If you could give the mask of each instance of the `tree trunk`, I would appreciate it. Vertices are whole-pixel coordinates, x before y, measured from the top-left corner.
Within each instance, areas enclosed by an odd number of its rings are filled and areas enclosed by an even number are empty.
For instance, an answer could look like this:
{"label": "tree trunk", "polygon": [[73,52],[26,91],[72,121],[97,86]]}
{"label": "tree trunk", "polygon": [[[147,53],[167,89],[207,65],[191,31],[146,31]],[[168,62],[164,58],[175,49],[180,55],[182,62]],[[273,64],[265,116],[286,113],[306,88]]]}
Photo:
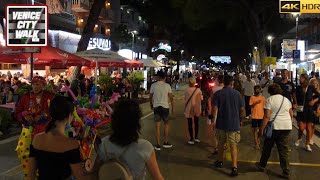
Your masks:
{"label": "tree trunk", "polygon": [[[78,44],[77,52],[81,51],[85,51],[87,48],[89,41],[92,36],[94,28],[98,21],[98,19],[102,9],[105,5],[106,0],[94,0],[94,1],[91,7],[88,19],[82,33],[81,38]],[[71,80],[76,79],[79,74],[80,74],[81,70],[81,66],[73,66],[71,69],[70,81]]]}

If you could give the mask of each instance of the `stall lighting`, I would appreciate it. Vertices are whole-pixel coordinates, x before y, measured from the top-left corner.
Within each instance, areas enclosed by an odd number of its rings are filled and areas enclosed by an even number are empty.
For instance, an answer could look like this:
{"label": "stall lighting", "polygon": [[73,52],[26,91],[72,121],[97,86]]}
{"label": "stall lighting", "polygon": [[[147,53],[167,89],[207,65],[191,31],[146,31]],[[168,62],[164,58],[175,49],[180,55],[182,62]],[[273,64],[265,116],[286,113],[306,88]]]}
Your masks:
{"label": "stall lighting", "polygon": [[96,24],[95,27],[96,28],[99,26]]}
{"label": "stall lighting", "polygon": [[81,17],[80,22],[84,22],[84,21]]}
{"label": "stall lighting", "polygon": [[110,6],[110,3],[107,3],[107,6]]}
{"label": "stall lighting", "polygon": [[105,31],[110,32],[110,29],[109,28]]}

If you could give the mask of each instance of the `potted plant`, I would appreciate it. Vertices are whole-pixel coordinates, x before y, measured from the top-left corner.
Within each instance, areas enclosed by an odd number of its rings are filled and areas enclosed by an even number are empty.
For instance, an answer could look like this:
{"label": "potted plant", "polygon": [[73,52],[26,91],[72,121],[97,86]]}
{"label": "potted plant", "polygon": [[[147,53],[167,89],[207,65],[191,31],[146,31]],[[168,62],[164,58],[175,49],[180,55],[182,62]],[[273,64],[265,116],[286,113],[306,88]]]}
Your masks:
{"label": "potted plant", "polygon": [[139,92],[141,84],[144,81],[144,77],[142,72],[131,72],[129,76],[128,75],[128,79],[132,86],[133,91],[132,96],[132,98],[137,99],[138,97]]}

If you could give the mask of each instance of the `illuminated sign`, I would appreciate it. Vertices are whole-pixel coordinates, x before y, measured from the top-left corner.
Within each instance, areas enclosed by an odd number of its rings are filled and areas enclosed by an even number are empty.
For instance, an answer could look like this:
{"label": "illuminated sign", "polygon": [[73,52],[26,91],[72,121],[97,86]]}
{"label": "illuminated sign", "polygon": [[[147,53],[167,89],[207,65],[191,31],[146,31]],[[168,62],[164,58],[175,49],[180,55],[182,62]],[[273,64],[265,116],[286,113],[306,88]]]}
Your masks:
{"label": "illuminated sign", "polygon": [[318,0],[280,0],[279,3],[279,12],[282,13],[313,13],[320,13],[320,1]]}
{"label": "illuminated sign", "polygon": [[223,63],[230,64],[231,62],[231,57],[229,56],[211,56],[210,59],[216,63]]}
{"label": "illuminated sign", "polygon": [[98,48],[104,50],[110,50],[111,48],[111,41],[107,39],[99,38],[90,38],[88,45],[88,49],[87,47],[88,51],[89,49],[93,49]]}
{"label": "illuminated sign", "polygon": [[152,47],[151,52],[155,52],[159,50],[164,50],[168,52],[171,52],[171,46],[168,44],[163,43],[159,43],[158,47]]}
{"label": "illuminated sign", "polygon": [[21,47],[40,46],[47,46],[47,36],[48,32],[47,23],[47,6],[32,6],[28,5],[18,6],[13,6],[9,5],[6,9],[7,39],[7,46],[17,46]]}

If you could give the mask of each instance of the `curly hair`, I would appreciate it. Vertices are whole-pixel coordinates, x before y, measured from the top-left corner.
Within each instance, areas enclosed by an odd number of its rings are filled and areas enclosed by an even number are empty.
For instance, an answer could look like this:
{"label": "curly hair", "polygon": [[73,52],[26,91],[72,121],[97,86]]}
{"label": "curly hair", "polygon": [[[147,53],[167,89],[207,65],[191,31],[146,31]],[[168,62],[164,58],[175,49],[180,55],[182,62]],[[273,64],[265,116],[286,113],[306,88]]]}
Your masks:
{"label": "curly hair", "polygon": [[140,120],[142,116],[142,112],[137,101],[127,99],[123,99],[116,103],[114,110],[111,116],[112,128],[113,132],[110,137],[110,141],[122,147],[131,144],[132,142],[136,142],[139,138],[140,131],[141,129],[141,125]]}

